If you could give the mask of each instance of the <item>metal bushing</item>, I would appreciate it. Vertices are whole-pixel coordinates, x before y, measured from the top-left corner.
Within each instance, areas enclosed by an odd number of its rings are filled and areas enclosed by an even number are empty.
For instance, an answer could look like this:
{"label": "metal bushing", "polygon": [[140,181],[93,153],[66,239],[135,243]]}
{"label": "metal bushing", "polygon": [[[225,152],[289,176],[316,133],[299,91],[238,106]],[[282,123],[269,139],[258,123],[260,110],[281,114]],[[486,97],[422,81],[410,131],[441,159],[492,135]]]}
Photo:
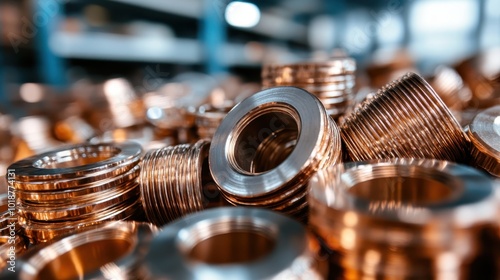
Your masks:
{"label": "metal bushing", "polygon": [[318,172],[310,181],[310,210],[309,225],[321,237],[328,248],[338,252],[340,256],[336,262],[342,268],[345,279],[359,279],[364,277],[410,279],[462,279],[468,266],[477,253],[478,233],[482,227],[496,223],[497,208],[492,186],[492,180],[481,172],[473,168],[444,161],[421,159],[389,159],[371,162],[357,162],[334,166]]}
{"label": "metal bushing", "polygon": [[142,168],[139,179],[142,200],[141,200],[144,211],[148,220],[158,226],[164,225],[171,221],[191,213],[203,210],[206,206],[205,191],[204,187],[211,183],[211,179],[207,180],[209,174],[209,170],[207,165],[210,142],[206,140],[200,140],[194,144],[181,144],[151,151],[145,155],[141,164]]}
{"label": "metal bushing", "polygon": [[469,154],[469,144],[466,136],[456,119],[433,89],[422,77],[414,73],[409,73],[388,84],[377,92],[377,94],[357,107],[350,115],[345,118],[340,128],[343,143],[346,148],[349,158],[353,161],[360,161],[374,159],[399,158],[428,158],[460,162],[467,162]]}
{"label": "metal bushing", "polygon": [[148,279],[142,266],[142,261],[151,241],[157,230],[152,224],[132,222],[115,221],[105,223],[91,228],[62,238],[44,246],[36,247],[26,253],[19,261],[20,266],[16,270],[15,276],[19,279],[25,280],[34,279]]}
{"label": "metal bushing", "polygon": [[76,229],[108,220],[130,218],[140,207],[140,189],[137,181],[140,171],[139,163],[142,151],[140,145],[132,142],[126,143],[110,143],[92,144],[88,143],[68,146],[24,159],[12,164],[9,168],[15,175],[12,182],[16,192],[17,202],[16,208],[19,218],[19,224],[32,243],[46,242],[59,235],[69,233]]}
{"label": "metal bushing", "polygon": [[472,143],[471,159],[473,164],[474,165],[485,170],[494,176],[500,177],[500,106],[495,106],[481,112],[474,118],[467,131]]}
{"label": "metal bushing", "polygon": [[303,214],[307,206],[306,193],[307,193],[306,182],[315,171],[331,164],[339,162],[341,157],[341,149],[339,129],[326,113],[324,107],[316,97],[302,89],[290,87],[277,87],[259,92],[246,99],[234,107],[226,116],[215,133],[210,150],[209,159],[211,173],[222,193],[231,204],[238,205],[265,207],[295,216]]}
{"label": "metal bushing", "polygon": [[145,267],[153,279],[247,279],[323,279],[316,267],[316,261],[310,246],[311,239],[304,226],[292,219],[274,212],[262,209],[238,207],[223,207],[203,211],[188,216],[166,226],[151,243],[150,249],[145,259]]}

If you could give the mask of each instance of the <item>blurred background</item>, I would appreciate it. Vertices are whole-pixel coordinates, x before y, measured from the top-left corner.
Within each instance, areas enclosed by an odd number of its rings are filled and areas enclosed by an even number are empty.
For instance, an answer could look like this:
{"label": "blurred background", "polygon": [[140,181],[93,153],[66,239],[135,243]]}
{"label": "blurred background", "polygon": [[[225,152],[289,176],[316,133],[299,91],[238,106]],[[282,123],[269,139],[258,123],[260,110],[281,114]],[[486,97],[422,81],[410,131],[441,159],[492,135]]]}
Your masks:
{"label": "blurred background", "polygon": [[[153,127],[153,139],[172,136],[172,129],[176,130],[174,142],[188,141],[189,130],[178,131],[189,126],[185,112],[195,112],[207,104],[221,108],[230,107],[226,101],[236,102],[260,89],[262,65],[273,63],[289,63],[311,60],[324,60],[340,54],[355,58],[357,65],[356,90],[373,91],[406,71],[416,71],[429,78],[442,77],[454,83],[454,94],[460,94],[464,100],[459,109],[472,100],[492,100],[491,81],[499,81],[500,65],[500,1],[494,0],[307,0],[251,0],[242,2],[226,0],[115,0],[104,1],[62,0],[0,0],[0,129],[4,134],[0,147],[0,162],[7,162],[62,143],[83,141],[112,132],[111,139],[128,134],[120,129],[147,125]],[[459,91],[465,84],[469,91]],[[448,103],[453,107],[453,95]]]}

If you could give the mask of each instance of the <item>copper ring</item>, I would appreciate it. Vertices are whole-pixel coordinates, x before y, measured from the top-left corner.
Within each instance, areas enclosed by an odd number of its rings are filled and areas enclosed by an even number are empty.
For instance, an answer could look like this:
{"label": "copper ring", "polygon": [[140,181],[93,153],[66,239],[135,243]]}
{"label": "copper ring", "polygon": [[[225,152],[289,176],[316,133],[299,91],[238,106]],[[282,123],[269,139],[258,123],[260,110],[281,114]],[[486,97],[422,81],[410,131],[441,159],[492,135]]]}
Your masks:
{"label": "copper ring", "polygon": [[134,162],[138,161],[142,151],[140,145],[132,142],[127,143],[113,144],[108,143],[94,144],[80,144],[51,151],[30,157],[19,161],[11,165],[9,168],[16,170],[16,182],[22,182],[56,180],[68,178],[77,178],[106,172],[110,169],[126,163]]}
{"label": "copper ring", "polygon": [[351,105],[354,95],[356,63],[354,59],[342,56],[344,57],[334,57],[327,61],[313,61],[301,63],[278,65],[265,65],[261,73],[263,88],[269,88],[279,86],[292,86],[301,88],[308,91],[318,97],[326,108],[329,115],[336,120],[346,112]]}
{"label": "copper ring", "polygon": [[[70,188],[66,190],[61,189],[52,191],[22,191],[20,190],[16,191],[16,197],[25,202],[30,203],[30,202],[39,204],[62,203],[69,199],[80,198],[100,193],[101,192],[133,180],[139,176],[140,170],[139,164],[124,173],[113,177],[100,180],[95,182],[84,184],[79,184],[77,188]],[[73,184],[73,181],[66,181],[70,184]]]}
{"label": "copper ring", "polygon": [[[474,256],[477,237],[475,230],[487,224],[495,223],[497,212],[496,202],[493,194],[492,181],[488,176],[473,168],[444,161],[424,159],[388,159],[371,162],[355,162],[331,167],[318,172],[310,181],[310,210],[309,224],[329,248],[338,252],[342,256],[338,262],[344,269],[344,275],[352,275],[389,278],[418,278],[427,279],[447,275],[460,275],[467,262]],[[447,256],[454,259],[453,264],[438,261]],[[437,264],[433,269],[429,269],[428,263]],[[389,245],[392,249],[386,250]]]}
{"label": "copper ring", "polygon": [[89,216],[85,216],[80,219],[56,222],[42,222],[31,220],[27,220],[23,217],[19,217],[19,223],[22,228],[22,232],[29,240],[32,244],[38,244],[47,242],[59,236],[69,234],[78,230],[100,224],[107,221],[127,220],[134,216],[141,207],[140,203],[135,199],[133,200],[127,201]]}
{"label": "copper ring", "polygon": [[76,218],[80,218],[86,214],[94,213],[108,208],[134,198],[139,199],[140,192],[138,184],[134,182],[130,182],[123,186],[119,186],[83,197],[81,196],[75,199],[68,200],[63,203],[44,206],[36,203],[24,203],[18,206],[17,210],[20,215],[28,219],[42,221],[56,221],[63,220],[74,217]]}
{"label": "copper ring", "polygon": [[61,239],[47,246],[43,246],[28,257],[24,259],[18,273],[20,279],[41,279],[58,278],[71,279],[75,278],[96,279],[130,279],[129,277],[136,279],[142,279],[146,277],[141,268],[141,261],[150,241],[156,232],[156,228],[150,224],[118,221],[105,223],[99,227],[78,233]]}

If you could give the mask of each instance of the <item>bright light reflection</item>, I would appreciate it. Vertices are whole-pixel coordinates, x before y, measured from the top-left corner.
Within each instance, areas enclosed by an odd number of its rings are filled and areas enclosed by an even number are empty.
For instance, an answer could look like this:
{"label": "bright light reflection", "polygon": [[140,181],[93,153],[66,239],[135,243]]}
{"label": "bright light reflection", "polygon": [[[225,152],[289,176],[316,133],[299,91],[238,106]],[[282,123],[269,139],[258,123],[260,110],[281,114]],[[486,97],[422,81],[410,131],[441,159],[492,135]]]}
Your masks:
{"label": "bright light reflection", "polygon": [[255,5],[251,3],[242,2],[238,1],[235,1],[228,4],[225,11],[225,18],[227,23],[235,27],[248,28],[253,27],[259,23],[260,17],[260,12],[259,8]]}
{"label": "bright light reflection", "polygon": [[500,136],[500,116],[496,116],[498,117],[495,117],[493,125],[494,130],[497,135]]}
{"label": "bright light reflection", "polygon": [[35,103],[41,101],[44,95],[42,86],[38,84],[32,83],[26,83],[20,86],[20,97],[26,102],[31,103]]}

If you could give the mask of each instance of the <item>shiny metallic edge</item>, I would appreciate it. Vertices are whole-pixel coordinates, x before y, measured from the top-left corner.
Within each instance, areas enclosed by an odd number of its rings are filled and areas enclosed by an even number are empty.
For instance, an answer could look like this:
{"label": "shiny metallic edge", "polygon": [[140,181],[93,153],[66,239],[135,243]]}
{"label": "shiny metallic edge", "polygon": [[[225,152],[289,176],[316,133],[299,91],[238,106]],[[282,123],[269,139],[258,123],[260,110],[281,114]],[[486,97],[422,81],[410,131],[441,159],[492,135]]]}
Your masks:
{"label": "shiny metallic edge", "polygon": [[[235,106],[222,121],[213,138],[209,154],[210,171],[217,185],[225,191],[234,195],[249,197],[257,196],[268,193],[278,188],[286,182],[292,180],[307,162],[310,156],[314,151],[318,142],[322,140],[320,132],[325,125],[326,119],[321,115],[322,105],[318,99],[306,91],[295,87],[278,87],[260,91]],[[299,136],[295,148],[285,161],[275,168],[264,173],[256,175],[244,174],[235,170],[229,162],[227,148],[232,132],[245,117],[249,111],[260,106],[279,102],[289,105],[296,111],[300,119],[299,130]],[[310,123],[314,119],[319,123]]]}
{"label": "shiny metallic edge", "polygon": [[137,265],[137,262],[141,260],[145,253],[149,243],[158,230],[155,226],[145,223],[118,221],[113,221],[100,225],[96,228],[92,228],[76,234],[65,237],[39,249],[31,253],[28,258],[20,260],[21,265],[18,271],[18,279],[23,280],[28,280],[37,279],[37,273],[46,266],[49,262],[79,246],[96,241],[104,240],[112,238],[112,234],[108,233],[114,230],[126,232],[132,240],[132,251],[128,252],[127,255],[111,263],[106,264],[96,271],[85,275],[85,279],[110,279],[109,272],[106,267],[110,265],[115,269],[123,269],[132,267]]}
{"label": "shiny metallic edge", "polygon": [[[441,215],[460,224],[465,224],[481,219],[490,221],[496,219],[496,214],[492,179],[485,174],[474,168],[462,165],[444,161],[425,159],[386,159],[361,162],[354,162],[333,166],[318,172],[309,182],[310,191],[309,195],[310,205],[317,203],[341,211],[353,211],[371,216],[377,216],[385,219],[411,223],[425,224],[434,219],[440,219]],[[460,181],[460,186],[454,192],[451,198],[439,203],[417,205],[424,219],[403,219],[406,215],[403,211],[391,210],[380,212],[375,214],[369,211],[369,201],[364,200],[347,193],[345,189],[339,189],[332,184],[340,184],[324,177],[335,176],[334,180],[338,180],[348,172],[356,172],[356,170],[370,170],[377,166],[399,166],[416,168],[433,169],[442,175]],[[471,215],[464,220],[460,219],[459,215],[466,212]],[[476,209],[482,209],[483,213],[478,213]]]}
{"label": "shiny metallic edge", "polygon": [[[165,226],[151,244],[150,249],[145,259],[145,265],[153,277],[160,277],[171,279],[202,279],[210,274],[214,279],[268,279],[279,274],[291,266],[299,258],[307,253],[307,233],[305,228],[297,221],[272,211],[262,209],[241,207],[222,207],[196,213]],[[233,223],[243,223],[264,229],[269,229],[269,234],[274,235],[275,247],[269,255],[250,263],[219,265],[208,265],[195,260],[186,259],[186,250],[193,247],[189,238],[194,233],[203,233],[203,229],[215,223],[226,225]],[[163,257],[165,252],[171,253],[167,259]],[[223,232],[229,232],[229,228],[226,228]]]}
{"label": "shiny metallic edge", "polygon": [[[122,143],[110,143],[90,144],[88,143],[68,146],[30,157],[13,163],[9,168],[16,170],[16,181],[27,181],[42,180],[40,181],[59,179],[70,177],[77,177],[94,173],[104,172],[109,168],[116,166],[129,161],[133,161],[139,158],[142,152],[141,146],[135,142],[126,142]],[[105,146],[119,149],[119,153],[111,158],[96,163],[68,168],[40,168],[34,166],[36,162],[46,157],[55,157],[57,154],[65,151],[79,149],[87,147],[103,147]]]}

